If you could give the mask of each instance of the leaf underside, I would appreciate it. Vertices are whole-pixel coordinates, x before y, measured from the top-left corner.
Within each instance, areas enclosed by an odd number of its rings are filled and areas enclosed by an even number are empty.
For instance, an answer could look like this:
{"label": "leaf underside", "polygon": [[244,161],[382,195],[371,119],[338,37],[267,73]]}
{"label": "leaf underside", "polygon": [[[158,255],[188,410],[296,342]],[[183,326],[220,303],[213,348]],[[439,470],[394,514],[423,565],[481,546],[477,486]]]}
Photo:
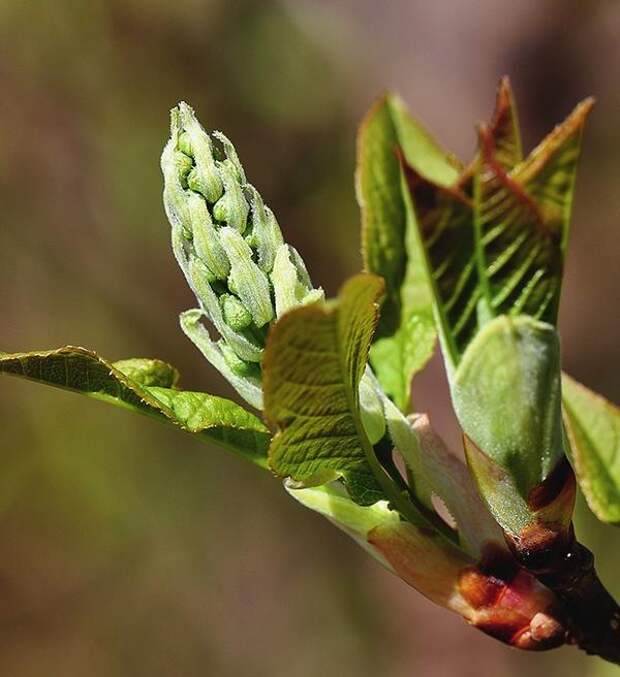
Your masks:
{"label": "leaf underside", "polygon": [[0,352],[0,372],[83,394],[102,401],[176,425],[185,431],[237,453],[259,465],[266,467],[266,454],[270,439],[269,432],[259,419],[231,401],[204,393],[183,391],[172,388],[178,377],[176,370],[162,361],[139,358],[112,363],[83,348],[67,346],[56,350],[9,354]]}

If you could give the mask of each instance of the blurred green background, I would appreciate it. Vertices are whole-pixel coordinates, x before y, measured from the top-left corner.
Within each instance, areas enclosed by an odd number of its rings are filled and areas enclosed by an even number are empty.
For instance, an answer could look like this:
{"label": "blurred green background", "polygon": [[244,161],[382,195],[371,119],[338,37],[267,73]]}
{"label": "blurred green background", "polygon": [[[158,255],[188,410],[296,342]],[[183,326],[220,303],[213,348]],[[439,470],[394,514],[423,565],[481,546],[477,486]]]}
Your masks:
{"label": "blurred green background", "polygon": [[[194,303],[169,250],[169,233],[161,205],[160,151],[167,134],[168,111],[180,98],[191,102],[202,121],[234,139],[249,176],[278,216],[288,240],[302,251],[314,280],[331,293],[360,266],[357,213],[353,184],[356,123],[382,89],[397,88],[420,119],[464,159],[474,151],[474,123],[489,116],[499,75],[509,73],[516,89],[527,146],[531,146],[584,96],[595,93],[599,103],[586,134],[562,312],[564,363],[575,376],[619,402],[620,292],[618,262],[620,131],[620,4],[612,0],[375,1],[129,0],[0,0],[0,349],[14,351],[73,344],[91,347],[112,360],[132,356],[159,356],[180,368],[184,386],[231,396],[231,392],[178,330],[177,315]],[[386,573],[336,530],[286,498],[277,481],[238,460],[150,421],[68,394],[7,378],[0,381],[0,674],[10,676],[174,676],[255,677],[461,675],[612,675],[615,670],[568,649],[537,656],[514,652],[475,632]],[[579,535],[596,550],[602,575],[616,594],[620,593],[619,532],[597,525],[582,507],[578,517]],[[437,359],[418,382],[417,407],[429,409],[446,437],[457,440]]]}

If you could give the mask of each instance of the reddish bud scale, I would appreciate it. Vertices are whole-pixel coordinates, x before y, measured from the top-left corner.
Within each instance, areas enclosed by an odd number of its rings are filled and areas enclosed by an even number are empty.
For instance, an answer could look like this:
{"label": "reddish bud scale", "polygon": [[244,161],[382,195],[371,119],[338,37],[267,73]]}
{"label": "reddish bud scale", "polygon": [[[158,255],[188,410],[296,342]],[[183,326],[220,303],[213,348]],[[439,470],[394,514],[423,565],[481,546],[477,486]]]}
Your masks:
{"label": "reddish bud scale", "polygon": [[431,535],[410,524],[402,522],[388,527],[377,527],[368,534],[368,541],[382,556],[400,578],[436,603],[460,614],[466,621],[487,634],[509,645],[525,650],[547,650],[565,643],[566,629],[556,614],[556,596],[531,574],[519,567],[509,553],[499,546],[490,547],[484,554],[482,562],[476,563],[455,546],[436,534]]}
{"label": "reddish bud scale", "polygon": [[553,612],[554,600],[552,593],[541,585],[530,574],[520,569],[511,581],[504,581],[472,567],[462,572],[458,582],[458,591],[471,608],[468,620],[479,629],[507,644],[526,650],[542,650],[554,648],[565,642],[565,630],[562,623],[555,617]]}
{"label": "reddish bud scale", "polygon": [[[574,474],[567,460],[564,456],[547,478],[532,489],[526,499],[520,498],[515,486],[515,511],[521,501],[524,509],[528,514],[528,523],[518,529],[509,524],[501,524],[507,543],[520,565],[537,575],[553,571],[560,565],[566,551],[574,539],[574,535],[571,522],[576,495],[576,483]],[[481,451],[465,434],[463,440],[469,466],[476,475],[482,493],[486,495],[491,487],[511,486],[511,479],[507,472]]]}
{"label": "reddish bud scale", "polygon": [[506,534],[506,539],[517,560],[536,576],[556,571],[564,566],[564,557],[574,541],[574,533],[571,520],[576,494],[576,485],[575,476],[565,457],[546,480],[532,490],[528,499],[528,505],[532,511],[533,521],[517,535]]}

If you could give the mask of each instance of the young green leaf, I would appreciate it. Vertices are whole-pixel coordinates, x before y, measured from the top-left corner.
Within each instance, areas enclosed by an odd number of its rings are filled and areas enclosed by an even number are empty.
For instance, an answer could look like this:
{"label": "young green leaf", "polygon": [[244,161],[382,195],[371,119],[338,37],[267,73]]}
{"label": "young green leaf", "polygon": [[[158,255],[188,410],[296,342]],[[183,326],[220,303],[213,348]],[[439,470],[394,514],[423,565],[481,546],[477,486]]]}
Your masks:
{"label": "young green leaf", "polygon": [[[428,309],[434,309],[449,374],[453,371],[466,347],[478,329],[477,310],[480,294],[476,257],[471,198],[474,179],[480,162],[478,157],[459,173],[455,172],[432,176],[416,163],[416,156],[405,151],[402,160],[402,190],[404,203],[408,214],[408,249],[412,254],[410,258],[417,276],[426,286],[431,299],[427,301]],[[503,78],[498,89],[495,110],[489,132],[496,143],[502,162],[509,168],[521,160],[521,145],[514,102],[508,79]]]}
{"label": "young green leaf", "polygon": [[359,385],[366,366],[369,347],[376,324],[384,286],[380,278],[365,273],[348,280],[336,301],[313,304],[290,311],[279,320],[268,337],[263,364],[264,405],[267,418],[279,429],[269,449],[269,465],[278,475],[290,478],[301,486],[312,486],[343,478],[352,497],[364,504],[372,504],[382,497],[371,463],[376,462],[360,413]]}
{"label": "young green leaf", "polygon": [[468,464],[486,504],[519,553],[526,557],[535,552],[543,552],[551,540],[561,544],[569,535],[575,496],[574,476],[565,457],[565,444],[561,421],[559,346],[557,333],[552,326],[523,316],[514,318],[502,316],[488,323],[473,340],[457,370],[451,385],[453,404],[463,431]]}
{"label": "young green leaf", "polygon": [[475,179],[474,200],[474,219],[479,270],[484,301],[484,320],[503,314],[526,315],[554,324],[556,322],[575,175],[583,127],[594,102],[586,100],[534,150],[526,160],[511,170],[506,167],[506,147],[499,144],[492,128],[481,128],[481,163]]}
{"label": "young green leaf", "polygon": [[[584,123],[592,106],[592,100],[586,100],[534,150],[527,159],[521,161],[521,146],[513,97],[507,81],[503,80],[499,88],[493,120],[489,126],[482,126],[480,134],[481,148],[477,158],[450,187],[426,177],[417,167],[405,165],[405,175],[415,214],[416,233],[424,256],[424,271],[433,294],[437,319],[449,373],[457,366],[468,344],[486,322],[502,314],[526,315],[555,324],[556,319],[575,174]],[[473,201],[469,196],[473,180]]]}
{"label": "young green leaf", "polygon": [[419,171],[450,184],[456,177],[458,172],[442,150],[424,129],[409,116],[403,104],[397,97],[390,95],[378,100],[362,122],[358,136],[358,160],[356,184],[362,219],[362,244],[365,266],[368,271],[383,276],[386,282],[386,298],[379,327],[380,333],[391,333],[400,323],[400,289],[405,277],[407,259],[405,247],[406,231],[406,213],[401,194],[400,181],[400,166],[398,155],[400,149]]}
{"label": "young green leaf", "polygon": [[411,166],[405,164],[403,169],[406,183],[415,212],[416,234],[420,248],[424,253],[423,259],[424,271],[433,294],[435,311],[447,368],[449,372],[455,368],[468,344],[478,329],[476,310],[480,294],[476,266],[471,201],[458,185],[446,187],[430,181]]}
{"label": "young green leaf", "polygon": [[620,409],[616,406],[564,374],[562,384],[566,431],[570,444],[572,462],[580,486],[590,507],[597,517],[605,522],[620,525]]}
{"label": "young green leaf", "polygon": [[456,372],[452,386],[452,397],[456,413],[465,434],[495,463],[512,476],[523,497],[547,477],[564,454],[562,435],[559,354],[558,335],[551,326],[525,317],[511,318],[502,316],[487,324],[473,340]]}
{"label": "young green leaf", "polygon": [[165,388],[175,388],[179,380],[180,376],[178,370],[174,367],[160,360],[144,358],[130,358],[112,363],[113,367],[124,374],[135,383],[144,386],[159,386]]}
{"label": "young green leaf", "polygon": [[[449,371],[453,369],[479,326],[476,311],[480,293],[476,265],[472,207],[470,198],[473,179],[478,163],[477,158],[465,169],[439,149],[435,142],[425,145],[427,153],[420,153],[418,145],[410,145],[412,133],[419,129],[405,113],[401,119],[407,123],[400,126],[403,158],[401,189],[403,203],[407,217],[406,245],[408,260],[406,279],[401,289],[403,300],[403,318],[414,317],[418,320],[415,326],[420,332],[416,337],[416,360],[404,373],[409,377],[425,364],[435,344],[430,339],[430,328],[434,323],[432,312],[434,306]],[[506,77],[500,82],[491,130],[503,162],[511,166],[521,160],[521,145],[514,102],[508,81]],[[382,369],[378,359],[372,362],[378,372]],[[400,339],[401,344],[409,339],[405,337]],[[429,166],[427,158],[434,158]]]}
{"label": "young green leaf", "polygon": [[497,93],[495,110],[489,128],[495,147],[495,161],[508,172],[523,160],[523,154],[516,105],[508,77],[504,76],[500,82]]}
{"label": "young green leaf", "polygon": [[574,477],[566,460],[561,418],[561,403],[558,335],[553,326],[523,316],[514,318],[501,316],[488,323],[473,340],[455,374],[451,387],[454,408],[464,433],[468,462],[482,496],[493,515],[507,534],[524,552],[533,546],[528,540],[536,537],[536,530],[545,529],[559,539],[567,536],[574,504]]}
{"label": "young green leaf", "polygon": [[421,272],[422,256],[417,240],[412,235],[415,216],[402,192],[399,152],[403,153],[409,162],[425,175],[445,184],[451,183],[458,176],[457,163],[444,152],[420,124],[411,118],[401,100],[389,94],[375,104],[362,123],[358,137],[358,164],[356,178],[357,195],[362,217],[362,244],[365,269],[385,278],[387,295],[377,333],[377,340],[371,353],[371,360],[380,383],[402,410],[408,406],[410,380],[426,363],[432,354],[436,342],[431,306],[431,297],[425,277]]}
{"label": "young green leaf", "polygon": [[370,354],[371,363],[375,373],[382,387],[395,403],[401,411],[407,411],[410,403],[410,386],[413,376],[423,368],[433,354],[436,341],[436,333],[434,321],[431,310],[412,314],[408,319],[392,336],[379,338],[371,347]]}
{"label": "young green leaf", "polygon": [[174,368],[158,360],[134,359],[111,363],[104,360],[92,352],[82,348],[68,346],[57,350],[14,354],[0,353],[0,373],[12,375],[87,395],[93,398],[174,424],[206,441],[215,443],[244,457],[261,466],[266,467],[266,453],[271,436],[261,421],[238,405],[228,400],[203,393],[177,390],[171,387],[176,383],[178,374]]}
{"label": "young green leaf", "polygon": [[416,233],[424,255],[425,272],[434,297],[434,308],[456,414],[465,435],[469,463],[486,503],[506,532],[525,545],[529,526],[543,523],[560,538],[567,534],[574,497],[574,481],[565,461],[561,422],[559,352],[555,324],[575,172],[583,126],[593,102],[587,100],[526,159],[522,160],[516,110],[507,80],[500,84],[492,124],[480,130],[481,149],[476,159],[450,187],[443,186],[404,164],[404,172],[416,218]]}

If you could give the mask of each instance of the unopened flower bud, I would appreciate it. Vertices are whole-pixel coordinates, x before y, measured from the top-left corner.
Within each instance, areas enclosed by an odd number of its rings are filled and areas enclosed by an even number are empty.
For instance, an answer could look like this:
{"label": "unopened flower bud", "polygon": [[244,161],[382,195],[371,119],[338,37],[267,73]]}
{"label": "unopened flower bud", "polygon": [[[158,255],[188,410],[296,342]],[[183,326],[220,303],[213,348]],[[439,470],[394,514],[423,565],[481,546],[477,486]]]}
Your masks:
{"label": "unopened flower bud", "polygon": [[230,279],[234,281],[234,286],[237,294],[245,306],[250,312],[257,327],[261,327],[271,321],[275,315],[271,302],[269,280],[252,259],[252,251],[250,247],[237,230],[229,227],[225,227],[220,230],[220,239],[231,263]]}
{"label": "unopened flower bud", "polygon": [[178,141],[178,147],[180,151],[189,157],[192,155],[191,144],[188,133],[187,132],[183,132],[179,134]]}
{"label": "unopened flower bud", "polygon": [[191,108],[186,103],[180,103],[178,110],[179,123],[184,132],[181,136],[183,149],[189,150],[195,164],[187,183],[191,189],[201,193],[209,203],[215,203],[223,193],[223,185],[213,156],[212,143],[211,139],[197,120]]}
{"label": "unopened flower bud", "polygon": [[187,194],[183,185],[184,178],[187,172],[187,162],[189,161],[191,168],[191,160],[181,152],[174,149],[174,145],[170,142],[166,147],[162,156],[162,169],[165,178],[164,199],[164,204],[167,216],[173,228],[178,227],[188,236],[191,231],[191,218],[187,201]]}
{"label": "unopened flower bud", "polygon": [[245,361],[239,358],[235,352],[228,345],[225,341],[219,341],[218,346],[227,364],[235,375],[245,378],[252,377],[260,378],[260,369],[257,363]]}
{"label": "unopened flower bud", "polygon": [[323,292],[319,289],[313,289],[305,284],[307,276],[307,272],[294,263],[299,257],[295,249],[283,243],[277,250],[271,275],[275,298],[276,314],[278,318],[290,309],[300,305],[317,301],[323,298]]}
{"label": "unopened flower bud", "polygon": [[219,141],[223,147],[226,158],[226,162],[228,162],[235,173],[237,181],[241,184],[246,184],[246,177],[245,172],[242,166],[235,148],[231,141],[220,131],[213,131],[213,137]]}
{"label": "unopened flower bud", "polygon": [[274,263],[277,250],[283,243],[283,237],[275,216],[271,210],[265,206],[259,193],[254,187],[248,184],[247,189],[251,197],[252,221],[252,231],[249,242],[258,252],[258,266],[266,273],[271,273]]}
{"label": "unopened flower bud", "polygon": [[252,315],[238,298],[230,294],[223,294],[219,299],[224,319],[227,324],[235,331],[241,331],[251,325],[252,321]]}
{"label": "unopened flower bud", "polygon": [[216,202],[213,208],[213,216],[218,221],[227,224],[241,233],[245,231],[247,223],[247,219],[249,208],[241,187],[238,182],[237,174],[233,165],[228,162],[223,162],[218,165],[218,169],[224,185],[224,193],[220,199]]}
{"label": "unopened flower bud", "polygon": [[217,279],[225,280],[230,272],[230,264],[225,251],[221,244],[204,199],[195,193],[191,193],[187,199],[191,219],[194,249],[197,255]]}

